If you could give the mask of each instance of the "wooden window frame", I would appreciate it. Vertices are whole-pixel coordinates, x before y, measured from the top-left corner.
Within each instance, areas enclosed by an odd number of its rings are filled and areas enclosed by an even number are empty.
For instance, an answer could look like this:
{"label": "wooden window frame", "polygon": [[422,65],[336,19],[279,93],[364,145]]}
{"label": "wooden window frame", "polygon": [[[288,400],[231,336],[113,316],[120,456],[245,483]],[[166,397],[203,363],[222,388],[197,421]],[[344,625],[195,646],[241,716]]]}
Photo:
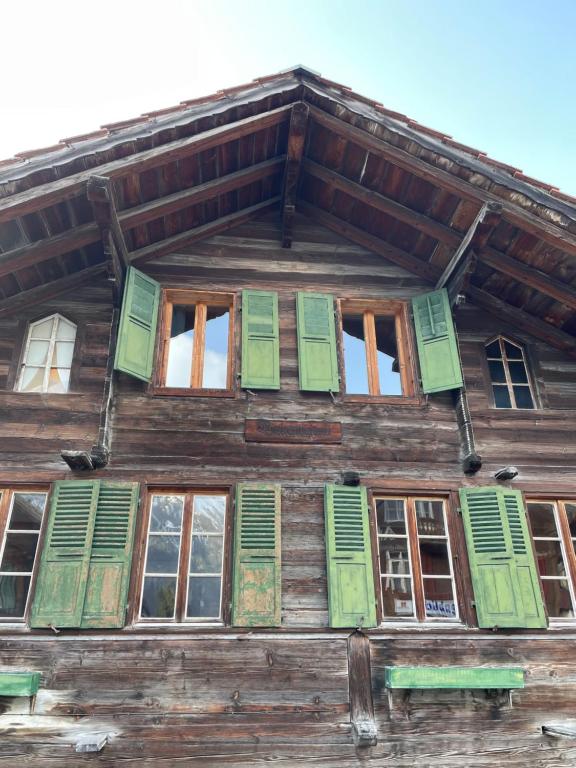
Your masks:
{"label": "wooden window frame", "polygon": [[12,625],[27,626],[30,612],[31,604],[34,595],[35,587],[48,517],[51,493],[51,486],[33,484],[27,485],[20,485],[0,484],[0,564],[4,553],[12,507],[12,501],[15,493],[45,493],[45,503],[42,518],[38,532],[38,538],[34,560],[30,576],[30,583],[23,617],[0,617],[0,626]]}
{"label": "wooden window frame", "polygon": [[[394,622],[415,624],[428,626],[432,624],[442,626],[460,624],[467,618],[462,610],[462,601],[467,593],[467,587],[459,576],[460,568],[455,568],[455,563],[459,563],[460,535],[454,535],[450,495],[445,493],[424,493],[375,489],[369,494],[370,516],[372,531],[372,548],[378,608],[378,618],[380,626],[384,627]],[[407,542],[410,570],[410,574],[405,576],[411,580],[414,605],[413,615],[409,617],[391,616],[384,616],[382,581],[379,547],[379,540],[381,536],[378,531],[376,507],[377,501],[386,499],[403,501],[406,523],[406,536],[398,535],[398,538],[405,538]],[[443,508],[445,532],[444,536],[424,536],[424,538],[446,538],[450,570],[449,576],[443,577],[451,581],[456,612],[456,617],[426,617],[424,590],[419,541],[422,536],[418,534],[415,507],[415,501],[442,501]]]}
{"label": "wooden window frame", "polygon": [[[207,486],[197,485],[164,485],[147,487],[141,500],[144,511],[136,538],[136,542],[129,594],[129,623],[140,628],[145,627],[190,627],[225,626],[230,624],[232,591],[234,490],[232,486],[224,485]],[[186,607],[188,572],[192,535],[192,510],[194,495],[203,495],[226,496],[221,597],[221,619],[186,619]],[[181,495],[185,497],[177,578],[177,589],[174,619],[141,617],[141,613],[152,499],[158,495]]]}
{"label": "wooden window frame", "polygon": [[[407,302],[390,300],[369,300],[339,298],[337,301],[338,351],[340,362],[341,382],[343,395],[348,401],[419,405],[423,400],[417,392],[415,372],[413,362],[416,358],[414,340],[411,333],[409,307]],[[362,314],[363,319],[369,394],[346,393],[346,374],[344,348],[343,316],[350,313]],[[380,394],[375,329],[375,316],[386,316],[394,318],[399,370],[402,391],[400,395]]]}
{"label": "wooden window frame", "polygon": [[[568,624],[573,625],[576,621],[576,555],[573,544],[573,538],[576,542],[576,537],[572,537],[566,511],[566,504],[576,505],[576,498],[572,499],[567,496],[555,497],[524,493],[524,499],[529,531],[532,542],[539,582],[543,589],[543,581],[547,580],[546,577],[542,577],[539,572],[535,542],[539,540],[555,540],[560,542],[561,551],[566,569],[566,575],[575,615],[574,617],[550,617],[550,621],[555,624]],[[552,505],[554,512],[554,516],[558,537],[547,537],[535,536],[532,530],[528,508],[531,503]],[[552,577],[552,579],[562,580],[562,577]]]}
{"label": "wooden window frame", "polygon": [[[482,351],[483,367],[488,384],[490,403],[493,410],[508,412],[512,411],[531,412],[542,408],[541,403],[536,390],[529,350],[525,344],[508,335],[502,334],[496,334],[482,343]],[[528,388],[532,398],[533,408],[522,408],[517,406],[509,370],[508,359],[504,346],[504,340],[520,349],[528,383]],[[501,353],[501,360],[504,368],[505,382],[493,382],[490,371],[489,360],[488,354],[487,347],[498,340]],[[495,401],[493,386],[505,385],[512,404],[510,408],[498,407]],[[524,383],[518,386],[526,386]]]}
{"label": "wooden window frame", "polygon": [[[34,319],[27,320],[19,330],[17,342],[17,361],[13,374],[8,377],[8,387],[16,393],[27,396],[32,395],[66,395],[72,392],[74,387],[77,383],[75,374],[77,370],[76,359],[81,339],[80,327],[78,323],[58,312],[52,312],[51,314],[43,315]],[[32,339],[31,335],[33,326],[48,320],[52,319],[63,320],[74,327],[75,331],[73,343],[72,357],[69,368],[68,388],[63,392],[50,392],[46,387],[51,368],[65,368],[65,366],[55,366],[51,364],[53,358],[56,341],[57,325],[53,327],[49,344],[46,365],[30,367],[44,368],[44,377],[42,390],[38,392],[23,390],[20,387],[24,370],[27,365],[27,360],[29,349]]]}
{"label": "wooden window frame", "polygon": [[[153,394],[172,396],[192,396],[232,398],[237,396],[236,376],[236,360],[238,355],[236,333],[237,298],[235,293],[203,291],[185,289],[163,288],[162,292],[155,373],[150,390]],[[165,385],[167,371],[173,308],[174,304],[179,305],[195,304],[195,328],[193,345],[191,379],[191,387],[170,387]],[[208,306],[229,307],[229,316],[227,370],[227,387],[222,389],[206,388],[201,387],[205,346],[206,315]]]}

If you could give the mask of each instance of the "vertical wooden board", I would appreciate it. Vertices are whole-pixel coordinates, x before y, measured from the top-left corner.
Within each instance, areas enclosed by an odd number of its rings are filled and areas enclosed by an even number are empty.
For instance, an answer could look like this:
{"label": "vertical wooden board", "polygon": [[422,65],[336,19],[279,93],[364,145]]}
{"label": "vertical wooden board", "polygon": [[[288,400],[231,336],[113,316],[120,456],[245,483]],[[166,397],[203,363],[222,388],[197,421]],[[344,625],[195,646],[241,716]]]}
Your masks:
{"label": "vertical wooden board", "polygon": [[297,292],[297,321],[298,343],[299,377],[300,389],[304,391],[340,392],[334,313],[334,297],[329,294]]}
{"label": "vertical wooden board", "polygon": [[281,489],[279,485],[240,483],[237,488],[236,505],[234,568],[233,581],[232,624],[239,626],[279,626],[281,619],[281,546],[280,537]]}
{"label": "vertical wooden board", "polygon": [[160,285],[156,281],[131,266],[127,275],[122,306],[115,362],[115,369],[145,381],[150,381],[152,374],[155,342],[160,296]]}
{"label": "vertical wooden board", "polygon": [[260,389],[280,389],[278,293],[270,291],[244,290],[242,294],[242,355],[241,386],[245,388]]}
{"label": "vertical wooden board", "polygon": [[463,380],[456,334],[446,288],[417,296],[412,299],[416,336],[423,392],[432,393],[463,387]]}
{"label": "vertical wooden board", "polygon": [[34,627],[79,627],[82,617],[100,481],[62,481],[55,483],[45,544],[42,555],[31,614],[30,625]]}
{"label": "vertical wooden board", "polygon": [[331,627],[373,627],[377,625],[376,612],[376,600],[370,538],[369,511],[365,488],[330,485],[325,485],[325,522],[328,576],[328,588],[330,623]]}
{"label": "vertical wooden board", "polygon": [[132,559],[134,531],[138,499],[139,484],[135,483],[121,483],[101,482],[96,513],[85,599],[81,624],[82,628],[120,628],[124,626],[127,597]]}

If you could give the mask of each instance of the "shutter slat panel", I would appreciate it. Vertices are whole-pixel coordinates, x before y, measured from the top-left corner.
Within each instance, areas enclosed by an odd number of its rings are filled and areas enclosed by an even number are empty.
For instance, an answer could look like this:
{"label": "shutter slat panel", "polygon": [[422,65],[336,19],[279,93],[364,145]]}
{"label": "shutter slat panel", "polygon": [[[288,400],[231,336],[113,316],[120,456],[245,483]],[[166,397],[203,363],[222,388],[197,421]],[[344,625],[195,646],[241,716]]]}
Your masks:
{"label": "shutter slat panel", "polygon": [[300,390],[307,391],[339,392],[338,364],[334,315],[334,300],[332,295],[325,294],[298,292],[297,297],[297,317],[299,376]]}
{"label": "shutter slat panel", "polygon": [[463,381],[457,340],[447,290],[440,290],[414,297],[412,302],[423,392],[431,393],[463,387]]}
{"label": "shutter slat panel", "polygon": [[281,572],[280,520],[281,490],[279,485],[262,485],[240,484],[237,489],[235,529],[234,574],[232,613],[232,624],[240,626],[278,626],[280,622],[281,600]]}
{"label": "shutter slat panel", "polygon": [[155,341],[160,297],[160,286],[156,281],[131,266],[127,274],[122,306],[115,361],[115,368],[141,380],[150,381],[152,373]]}
{"label": "shutter slat panel", "polygon": [[245,388],[260,389],[280,389],[279,341],[278,297],[276,292],[249,290],[244,290],[242,294],[242,361],[241,386]]}
{"label": "shutter slat panel", "polygon": [[376,604],[370,536],[369,513],[365,488],[329,485],[325,486],[325,515],[330,623],[331,627],[367,627],[376,626]]}

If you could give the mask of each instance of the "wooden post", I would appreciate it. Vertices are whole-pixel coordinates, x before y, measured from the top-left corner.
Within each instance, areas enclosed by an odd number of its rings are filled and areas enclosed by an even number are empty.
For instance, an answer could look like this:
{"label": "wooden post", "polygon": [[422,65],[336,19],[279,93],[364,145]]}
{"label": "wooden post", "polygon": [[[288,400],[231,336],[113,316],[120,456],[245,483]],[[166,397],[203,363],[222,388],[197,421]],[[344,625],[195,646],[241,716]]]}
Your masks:
{"label": "wooden post", "polygon": [[357,630],[348,637],[349,698],[350,704],[350,720],[352,724],[355,744],[360,747],[376,746],[377,742],[377,731],[374,716],[374,704],[373,706],[369,637]]}

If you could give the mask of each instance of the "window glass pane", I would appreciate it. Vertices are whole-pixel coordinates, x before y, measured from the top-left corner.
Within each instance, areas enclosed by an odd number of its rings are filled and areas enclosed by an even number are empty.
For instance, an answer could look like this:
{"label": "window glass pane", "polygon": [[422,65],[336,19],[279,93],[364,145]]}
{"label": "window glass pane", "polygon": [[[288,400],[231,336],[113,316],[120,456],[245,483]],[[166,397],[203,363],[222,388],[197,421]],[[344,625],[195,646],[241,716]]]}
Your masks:
{"label": "window glass pane", "polygon": [[454,599],[451,580],[447,579],[425,578],[423,582],[426,618],[456,618],[456,605]]}
{"label": "window glass pane", "polygon": [[6,534],[5,543],[2,559],[0,566],[0,571],[19,572],[31,572],[33,567],[38,537],[38,533],[12,533],[10,532]]}
{"label": "window glass pane", "polygon": [[522,360],[523,358],[522,352],[521,348],[514,344],[504,339],[504,346],[506,355],[509,360]]}
{"label": "window glass pane", "polygon": [[445,535],[443,507],[443,502],[438,500],[416,500],[415,505],[418,533],[421,535]]}
{"label": "window glass pane", "polygon": [[194,533],[203,532],[222,532],[224,527],[226,504],[226,496],[201,496],[195,495],[194,500],[193,525]]}
{"label": "window glass pane", "polygon": [[0,618],[23,618],[24,616],[29,587],[30,587],[31,576],[0,575]]}
{"label": "window glass pane", "polygon": [[383,577],[382,582],[383,613],[386,618],[394,617],[414,617],[414,604],[410,578],[397,578]]}
{"label": "window glass pane", "polygon": [[543,576],[565,576],[566,574],[560,543],[559,541],[535,540],[536,557],[540,575]]}
{"label": "window glass pane", "polygon": [[554,505],[549,503],[535,502],[527,502],[527,509],[532,531],[534,537],[549,537],[558,538],[559,534],[557,528],[554,513]]}
{"label": "window glass pane", "polygon": [[404,507],[404,501],[393,499],[381,499],[376,502],[378,534],[397,534],[406,535],[406,527]]}
{"label": "window glass pane", "polygon": [[574,610],[567,580],[554,579],[542,581],[545,604],[550,618],[569,618],[574,617]]}
{"label": "window glass pane", "polygon": [[42,493],[14,493],[12,510],[10,518],[10,529],[40,530],[42,518],[46,500],[46,495]]}
{"label": "window glass pane", "polygon": [[523,408],[532,409],[534,406],[532,398],[529,387],[525,386],[514,386],[514,395],[516,402],[516,408]]}
{"label": "window glass pane", "polygon": [[505,371],[503,362],[499,360],[489,360],[488,362],[490,373],[490,377],[492,382],[497,383],[505,383],[506,381]]}
{"label": "window glass pane", "polygon": [[146,567],[146,573],[155,573],[176,574],[178,570],[179,555],[180,547],[180,535],[162,535],[150,534],[149,538]]}
{"label": "window glass pane", "polygon": [[42,392],[45,370],[44,368],[24,367],[22,374],[20,386],[20,391],[37,392]]}
{"label": "window glass pane", "polygon": [[362,315],[344,315],[342,321],[346,390],[350,394],[369,394],[367,365]]}
{"label": "window glass pane", "polygon": [[572,503],[565,503],[564,506],[568,520],[569,525],[571,534],[572,537],[576,537],[576,504]]}
{"label": "window glass pane", "polygon": [[448,554],[448,549],[446,540],[424,539],[420,539],[419,542],[422,572],[423,575],[450,575],[450,566]]}
{"label": "window glass pane", "polygon": [[208,307],[205,335],[205,344],[202,383],[203,388],[216,389],[226,389],[228,385],[228,342],[230,315],[229,308],[217,307]]}
{"label": "window glass pane", "polygon": [[172,317],[171,336],[169,343],[166,378],[166,387],[191,387],[191,372],[193,348],[195,313],[195,307],[174,305]]}
{"label": "window glass pane", "polygon": [[493,386],[493,389],[495,405],[498,408],[511,408],[511,402],[509,393],[507,388],[503,386]]}
{"label": "window glass pane", "polygon": [[31,337],[35,339],[37,338],[42,339],[50,339],[52,333],[53,325],[55,318],[51,318],[46,320],[39,322],[31,326]]}
{"label": "window glass pane", "polygon": [[61,341],[55,343],[54,356],[50,364],[61,367],[71,367],[74,346],[73,342],[66,341],[60,342]]}
{"label": "window glass pane", "polygon": [[26,361],[27,365],[41,366],[45,365],[47,361],[47,355],[50,343],[49,341],[40,341],[32,340],[29,346]]}
{"label": "window glass pane", "polygon": [[57,340],[74,340],[76,335],[76,327],[72,324],[60,318],[59,318],[56,336]]}
{"label": "window glass pane", "polygon": [[495,341],[486,346],[486,353],[489,358],[501,358],[501,352],[499,342],[500,341],[496,340]]}
{"label": "window glass pane", "polygon": [[509,368],[511,381],[514,383],[528,383],[528,379],[525,366],[523,362],[519,361],[520,362],[509,362]]}
{"label": "window glass pane", "polygon": [[380,391],[380,395],[402,395],[401,379],[399,371],[398,354],[396,339],[395,316],[376,316],[375,321],[375,327]]}
{"label": "window glass pane", "polygon": [[184,507],[184,497],[180,496],[159,495],[152,498],[150,532],[177,532],[181,530],[183,509]]}
{"label": "window glass pane", "polygon": [[405,574],[409,575],[411,571],[408,550],[408,545],[406,539],[402,538],[385,538],[379,537],[380,570],[382,574],[396,574],[401,575]]}
{"label": "window glass pane", "polygon": [[216,577],[194,576],[189,578],[189,585],[187,607],[187,617],[220,619],[220,613],[221,577]]}
{"label": "window glass pane", "polygon": [[192,538],[192,542],[190,562],[190,573],[220,573],[222,568],[223,546],[223,537],[219,536],[209,536],[198,534],[194,534]]}
{"label": "window glass pane", "polygon": [[51,368],[48,381],[48,392],[58,393],[67,392],[69,385],[70,369],[66,368]]}
{"label": "window glass pane", "polygon": [[176,590],[176,578],[170,577],[151,577],[147,576],[144,580],[141,614],[142,618],[164,618],[168,619],[174,618]]}

